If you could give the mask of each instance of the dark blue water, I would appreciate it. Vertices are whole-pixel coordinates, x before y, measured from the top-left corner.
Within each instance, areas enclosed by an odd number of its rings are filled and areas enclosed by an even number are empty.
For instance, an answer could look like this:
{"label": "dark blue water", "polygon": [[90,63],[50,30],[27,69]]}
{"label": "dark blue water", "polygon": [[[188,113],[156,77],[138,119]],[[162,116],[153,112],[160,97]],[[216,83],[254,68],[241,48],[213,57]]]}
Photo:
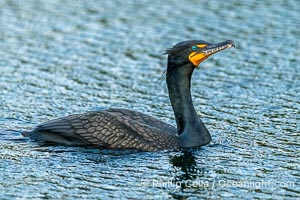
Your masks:
{"label": "dark blue water", "polygon": [[[270,199],[300,199],[300,137],[300,61],[299,0],[283,1],[134,1],[9,1],[1,0],[0,5],[0,193],[0,199],[180,199],[251,199],[255,198]],[[175,125],[173,113],[169,101],[165,81],[160,78],[166,67],[166,56],[162,55],[165,49],[185,39],[201,39],[210,42],[218,42],[228,39],[233,39],[238,47],[217,54],[202,63],[193,75],[192,94],[196,110],[212,134],[213,141],[210,145],[187,152],[121,152],[71,147],[40,145],[22,137],[17,130],[30,130],[40,122],[70,114],[111,107],[119,107],[138,110]]]}

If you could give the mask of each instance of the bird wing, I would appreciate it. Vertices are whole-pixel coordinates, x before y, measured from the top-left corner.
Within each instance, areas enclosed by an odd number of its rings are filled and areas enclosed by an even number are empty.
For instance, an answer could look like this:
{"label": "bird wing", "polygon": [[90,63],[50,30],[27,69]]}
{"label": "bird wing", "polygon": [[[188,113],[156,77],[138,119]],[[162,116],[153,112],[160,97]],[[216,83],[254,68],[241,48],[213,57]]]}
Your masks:
{"label": "bird wing", "polygon": [[49,121],[38,126],[31,134],[34,139],[47,140],[54,142],[69,144],[90,145],[114,149],[136,149],[148,151],[153,151],[163,149],[173,149],[178,147],[178,143],[176,133],[176,129],[172,126],[158,120],[150,116],[134,111],[122,109],[109,109],[105,110],[73,115]]}
{"label": "bird wing", "polygon": [[164,130],[164,132],[167,132],[171,134],[177,135],[177,131],[175,127],[169,124],[155,118],[149,115],[147,115],[143,113],[131,110],[123,109],[116,109],[111,108],[104,111],[108,113],[112,116],[117,118],[120,122],[125,121],[131,120],[132,121],[139,124],[139,125],[143,124],[153,128],[158,127]]}

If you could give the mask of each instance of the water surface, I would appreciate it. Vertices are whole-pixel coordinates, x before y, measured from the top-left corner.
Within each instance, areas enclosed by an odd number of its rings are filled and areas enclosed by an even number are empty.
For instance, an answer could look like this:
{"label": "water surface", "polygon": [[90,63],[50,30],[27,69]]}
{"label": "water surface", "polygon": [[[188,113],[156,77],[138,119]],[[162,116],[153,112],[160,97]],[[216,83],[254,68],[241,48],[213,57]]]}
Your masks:
{"label": "water surface", "polygon": [[[175,1],[78,1],[4,1],[0,2],[0,150],[0,199],[76,199],[107,199],[111,198],[146,199],[251,199],[256,198],[285,199],[297,199],[300,194],[299,150],[300,120],[299,112],[300,106],[300,62],[299,0],[285,1]],[[162,55],[165,49],[185,39],[201,39],[211,42],[218,42],[228,39],[234,40],[237,47],[212,56],[195,71],[192,82],[192,93],[196,110],[212,134],[213,141],[210,145],[187,152],[120,152],[72,147],[40,145],[20,136],[20,130],[29,130],[41,122],[68,114],[113,107],[129,108],[146,113],[175,125],[173,113],[169,101],[165,81],[160,78],[166,67],[166,56]]]}

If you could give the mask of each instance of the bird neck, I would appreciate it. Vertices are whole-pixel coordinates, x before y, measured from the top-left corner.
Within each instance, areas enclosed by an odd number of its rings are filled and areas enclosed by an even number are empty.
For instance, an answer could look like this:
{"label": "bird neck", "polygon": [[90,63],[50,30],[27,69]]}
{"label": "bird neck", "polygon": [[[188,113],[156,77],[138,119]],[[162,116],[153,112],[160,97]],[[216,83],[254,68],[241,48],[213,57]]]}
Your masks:
{"label": "bird neck", "polygon": [[168,62],[168,66],[166,78],[169,94],[170,99],[176,120],[178,133],[179,142],[181,147],[194,147],[203,145],[209,143],[211,139],[209,132],[205,126],[198,117],[192,102],[191,92],[191,79],[194,68],[190,63],[186,63],[185,66],[177,66],[173,62]]}

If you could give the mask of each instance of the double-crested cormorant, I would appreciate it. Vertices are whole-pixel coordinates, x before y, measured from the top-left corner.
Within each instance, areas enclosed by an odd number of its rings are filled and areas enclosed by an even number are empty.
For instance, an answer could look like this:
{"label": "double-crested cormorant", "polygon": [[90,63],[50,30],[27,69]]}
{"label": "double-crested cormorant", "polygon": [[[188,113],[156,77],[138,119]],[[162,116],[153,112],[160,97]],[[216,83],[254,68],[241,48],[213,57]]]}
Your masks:
{"label": "double-crested cormorant", "polygon": [[166,76],[166,80],[170,99],[176,120],[177,128],[150,116],[139,112],[123,109],[109,109],[98,111],[93,111],[81,114],[76,114],[48,121],[37,126],[33,131],[22,134],[38,141],[44,141],[58,143],[66,145],[75,145],[90,146],[107,149],[130,149],[146,151],[168,150],[180,148],[185,148],[196,147],[208,144],[211,140],[210,133],[202,122],[198,117],[194,108],[190,91],[191,83],[191,77],[194,70],[199,64],[211,55],[220,51],[234,46],[234,42],[230,40],[215,44],[208,43],[201,40],[189,40],[177,44],[165,52],[168,54],[168,60]]}

